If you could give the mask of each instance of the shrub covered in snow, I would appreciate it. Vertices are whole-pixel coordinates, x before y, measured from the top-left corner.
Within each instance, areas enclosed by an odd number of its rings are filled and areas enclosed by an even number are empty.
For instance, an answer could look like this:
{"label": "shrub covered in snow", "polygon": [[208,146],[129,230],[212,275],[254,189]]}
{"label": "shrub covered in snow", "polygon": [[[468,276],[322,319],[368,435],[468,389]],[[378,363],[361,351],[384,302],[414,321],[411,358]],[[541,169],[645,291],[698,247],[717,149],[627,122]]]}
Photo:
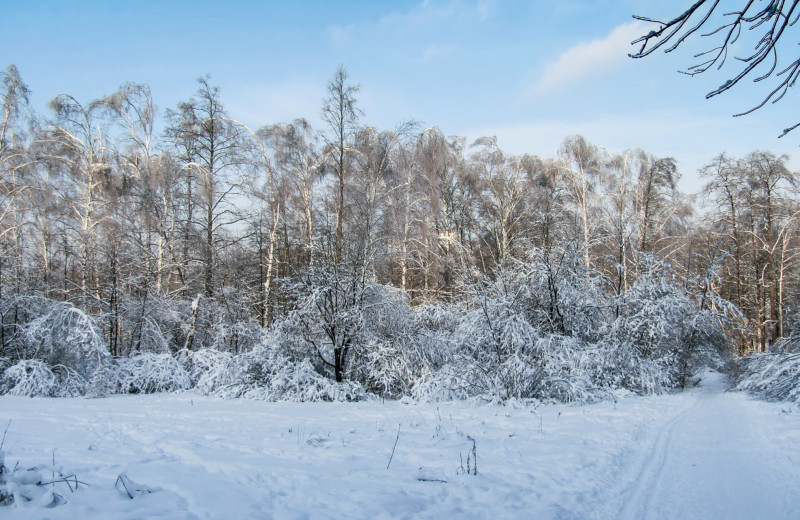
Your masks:
{"label": "shrub covered in snow", "polygon": [[3,374],[3,380],[6,393],[11,395],[33,397],[46,397],[50,396],[55,384],[55,376],[48,366],[44,362],[37,360],[23,360],[5,370]]}
{"label": "shrub covered in snow", "polygon": [[111,375],[114,379],[116,392],[123,393],[151,393],[184,390],[191,388],[192,382],[188,373],[178,361],[169,354],[142,353],[129,358],[121,358],[117,359]]}
{"label": "shrub covered in snow", "polygon": [[2,326],[2,344],[0,344],[0,357],[6,357],[12,362],[31,358],[37,346],[29,342],[25,330],[25,325],[48,313],[55,303],[51,300],[42,297],[13,294],[5,298],[0,299],[0,326]]}
{"label": "shrub covered in snow", "polygon": [[558,334],[555,329],[564,330],[564,322],[552,323],[549,301],[545,302],[535,289],[540,271],[537,265],[519,264],[502,273],[496,280],[487,281],[475,290],[472,308],[448,318],[444,335],[436,332],[443,329],[427,330],[423,338],[435,338],[436,349],[422,348],[423,353],[437,352],[437,356],[425,356],[421,375],[412,393],[419,399],[460,399],[480,396],[491,400],[520,399],[535,399],[566,401],[586,401],[594,399],[601,389],[594,387],[585,366],[585,354],[590,344],[581,336]]}
{"label": "shrub covered in snow", "polygon": [[62,365],[78,373],[84,378],[90,379],[95,371],[108,363],[109,356],[106,346],[91,317],[67,302],[55,303],[41,316],[28,323],[24,328],[29,358],[41,360],[51,366]]}
{"label": "shrub covered in snow", "polygon": [[684,385],[687,379],[699,365],[709,363],[711,359],[729,355],[724,329],[730,314],[730,304],[710,293],[705,294],[700,302],[693,300],[684,287],[675,283],[667,266],[650,258],[644,258],[644,272],[622,296],[617,304],[616,317],[604,342],[607,355],[597,368],[596,377],[613,387],[620,386],[637,392],[652,393]]}
{"label": "shrub covered in snow", "polygon": [[769,353],[752,354],[742,359],[738,363],[735,371],[736,389],[749,392],[770,400],[786,400],[800,403],[800,332],[795,331],[790,337],[781,340],[773,345]]}
{"label": "shrub covered in snow", "polygon": [[23,360],[8,368],[2,373],[2,388],[4,392],[12,395],[30,397],[77,397],[85,394],[88,386],[86,380],[74,370],[63,365],[57,365],[51,368],[43,362],[38,360]]}
{"label": "shrub covered in snow", "polygon": [[750,392],[770,400],[783,400],[800,402],[800,354],[785,354],[763,353],[761,354],[753,354],[741,360],[738,367],[736,389]]}
{"label": "shrub covered in snow", "polygon": [[308,360],[303,360],[296,364],[287,362],[276,366],[276,370],[270,374],[268,385],[255,385],[243,392],[242,397],[259,398],[280,401],[359,401],[366,398],[366,393],[358,382],[350,381],[336,382],[325,376],[318,373]]}
{"label": "shrub covered in snow", "polygon": [[250,378],[248,372],[250,367],[249,356],[245,355],[236,355],[211,349],[203,349],[196,351],[189,351],[184,349],[178,353],[178,359],[186,370],[194,387],[203,393],[209,395],[219,395],[224,397],[237,396],[241,393],[242,386],[248,384]]}

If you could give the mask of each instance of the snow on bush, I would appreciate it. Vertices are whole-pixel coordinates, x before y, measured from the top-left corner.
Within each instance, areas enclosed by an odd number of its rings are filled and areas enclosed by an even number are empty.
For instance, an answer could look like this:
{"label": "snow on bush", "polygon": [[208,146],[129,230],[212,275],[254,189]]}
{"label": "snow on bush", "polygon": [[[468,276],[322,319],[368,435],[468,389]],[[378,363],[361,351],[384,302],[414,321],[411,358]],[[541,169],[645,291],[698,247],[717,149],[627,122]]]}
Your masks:
{"label": "snow on bush", "polygon": [[408,341],[395,340],[390,341],[373,338],[364,345],[363,352],[359,352],[353,363],[354,367],[353,379],[362,383],[368,392],[385,398],[398,399],[409,394],[413,386],[421,376],[423,364],[422,354],[410,337]]}
{"label": "snow on bush", "polygon": [[759,354],[752,354],[741,360],[737,372],[737,381],[735,389],[749,392],[769,400],[780,400],[791,401],[800,403],[800,353],[787,354],[775,353],[763,353]]}
{"label": "snow on bush", "polygon": [[4,385],[7,393],[11,395],[31,397],[49,397],[53,389],[56,380],[55,376],[48,366],[42,361],[31,359],[33,360],[23,360],[5,370],[3,374]]}
{"label": "snow on bush", "polygon": [[327,376],[319,373],[307,357],[301,356],[289,358],[287,342],[291,339],[283,336],[284,329],[278,326],[265,341],[252,351],[234,355],[209,349],[194,351],[180,351],[179,358],[196,389],[205,394],[225,398],[246,398],[275,401],[356,401],[365,399],[367,394],[358,382],[352,381],[335,382]]}
{"label": "snow on bush", "polygon": [[800,332],[794,331],[790,337],[781,339],[772,346],[769,353],[752,354],[740,360],[735,371],[736,379],[735,389],[749,392],[769,400],[780,400],[791,401],[800,403]]}
{"label": "snow on bush", "polygon": [[604,342],[607,355],[596,371],[596,377],[613,387],[622,387],[641,393],[658,393],[673,388],[683,386],[692,373],[702,365],[729,355],[724,329],[733,311],[731,305],[708,290],[699,302],[692,299],[684,287],[674,282],[668,266],[653,259],[644,257],[644,271],[635,282],[622,296],[617,305],[617,315]]}
{"label": "snow on bush", "polygon": [[[594,386],[585,367],[588,344],[583,338],[553,333],[548,311],[541,309],[541,295],[530,289],[531,275],[537,272],[536,266],[521,264],[497,276],[496,280],[488,280],[474,292],[473,307],[445,323],[455,323],[433,342],[439,349],[422,348],[422,352],[437,351],[441,357],[424,359],[422,374],[412,392],[415,398],[429,400],[445,400],[478,397],[491,400],[528,399],[569,402],[595,400],[602,390]],[[436,337],[436,332],[429,331],[423,337]]]}
{"label": "snow on bush", "polygon": [[276,366],[277,370],[271,374],[268,385],[264,386],[256,385],[242,392],[242,397],[264,399],[278,401],[295,401],[299,402],[314,401],[357,401],[364,400],[367,395],[359,383],[354,381],[336,382],[325,376],[318,373],[308,360],[303,360],[296,364],[287,362]]}
{"label": "snow on bush", "polygon": [[51,368],[41,361],[37,360],[23,360],[8,368],[2,374],[2,385],[4,392],[12,395],[30,397],[77,397],[85,394],[88,386],[84,378],[74,370],[63,365],[57,365]]}
{"label": "snow on bush", "polygon": [[248,354],[235,355],[211,349],[203,349],[196,351],[189,351],[185,349],[178,353],[178,358],[187,371],[194,387],[201,392],[207,395],[217,395],[221,397],[238,397],[251,380],[248,373],[251,363]]}
{"label": "snow on bush", "polygon": [[116,393],[152,393],[185,390],[191,388],[192,382],[188,373],[175,358],[168,354],[143,353],[129,358],[121,358],[117,360],[113,371]]}
{"label": "snow on bush", "polygon": [[29,357],[43,361],[51,366],[62,365],[77,372],[85,379],[90,379],[96,370],[100,369],[108,362],[109,356],[106,346],[93,321],[88,315],[67,302],[60,302],[52,305],[45,314],[29,322],[25,327],[26,342],[28,343]]}
{"label": "snow on bush", "polygon": [[436,401],[466,400],[481,393],[475,386],[475,376],[472,372],[474,366],[467,367],[453,363],[448,363],[435,370],[425,370],[413,388],[411,394],[414,399],[425,402]]}
{"label": "snow on bush", "polygon": [[35,296],[13,294],[8,297],[0,299],[0,319],[3,329],[3,343],[0,347],[0,357],[4,356],[15,362],[21,359],[27,359],[31,357],[37,346],[29,343],[25,334],[24,325],[44,315],[52,308],[54,302],[46,298]]}

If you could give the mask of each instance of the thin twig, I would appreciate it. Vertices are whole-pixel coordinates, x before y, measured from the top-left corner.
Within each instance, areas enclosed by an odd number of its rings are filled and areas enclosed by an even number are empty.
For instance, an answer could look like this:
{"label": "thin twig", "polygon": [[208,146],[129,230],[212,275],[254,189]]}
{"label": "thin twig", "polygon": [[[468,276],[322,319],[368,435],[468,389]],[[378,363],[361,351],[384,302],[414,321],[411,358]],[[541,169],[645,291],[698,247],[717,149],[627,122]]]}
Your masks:
{"label": "thin twig", "polygon": [[7,432],[9,429],[12,419],[9,419],[9,420],[3,434],[2,440],[0,440],[0,450],[3,447]]}
{"label": "thin twig", "polygon": [[134,497],[130,492],[128,489],[124,479],[123,478],[122,474],[120,474],[115,484],[116,487],[116,484],[121,482],[124,488],[126,493],[130,499],[133,499]]}
{"label": "thin twig", "polygon": [[398,430],[396,438],[391,454],[390,458],[387,464],[387,470],[388,470],[392,461],[396,446],[399,439],[400,431],[400,423],[398,426]]}

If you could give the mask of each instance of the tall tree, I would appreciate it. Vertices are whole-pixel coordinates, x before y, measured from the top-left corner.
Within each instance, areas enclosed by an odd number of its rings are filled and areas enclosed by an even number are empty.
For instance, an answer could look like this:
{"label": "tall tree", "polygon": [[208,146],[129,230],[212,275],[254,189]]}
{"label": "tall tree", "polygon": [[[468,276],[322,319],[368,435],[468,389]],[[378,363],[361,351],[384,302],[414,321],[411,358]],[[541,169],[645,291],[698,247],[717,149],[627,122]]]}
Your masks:
{"label": "tall tree", "polygon": [[508,259],[512,258],[518,247],[519,238],[523,235],[528,225],[529,211],[527,200],[530,189],[528,172],[535,168],[532,156],[526,156],[519,158],[506,156],[497,145],[496,138],[483,137],[477,140],[472,146],[477,149],[472,156],[472,165],[478,177],[476,187],[480,192],[477,198],[482,229],[481,240],[491,253],[493,264],[503,269]]}
{"label": "tall tree", "polygon": [[597,196],[596,194],[603,171],[601,167],[601,158],[598,147],[587,142],[583,136],[577,135],[566,138],[559,151],[565,187],[575,207],[580,225],[584,263],[587,269],[591,267],[591,250],[595,240],[593,230],[596,224],[593,213]]}
{"label": "tall tree", "polygon": [[[245,218],[235,198],[243,195],[248,165],[252,164],[251,155],[253,143],[246,138],[246,131],[230,119],[221,102],[218,87],[210,85],[210,77],[198,78],[199,88],[193,98],[178,105],[177,111],[169,111],[170,126],[167,134],[173,138],[183,165],[185,176],[184,238],[186,269],[190,260],[199,261],[202,267],[202,288],[205,296],[213,296],[216,288],[217,253],[232,244],[223,231]],[[193,238],[197,238],[199,256],[193,256],[190,249]]]}
{"label": "tall tree", "polygon": [[343,226],[345,207],[345,188],[349,173],[349,153],[352,145],[352,141],[358,129],[359,121],[362,111],[358,108],[355,96],[360,91],[360,86],[348,84],[349,75],[344,67],[340,66],[327,86],[328,96],[324,101],[322,111],[322,119],[328,125],[329,133],[324,134],[327,147],[326,154],[330,154],[333,159],[333,168],[336,178],[335,197],[335,230],[333,240],[333,259],[337,264],[343,260]]}
{"label": "tall tree", "polygon": [[[30,188],[34,180],[28,174],[34,164],[30,152],[29,127],[33,124],[34,117],[29,105],[29,90],[14,65],[9,65],[5,72],[0,71],[0,108],[2,115],[0,122],[0,301],[9,296],[5,288],[10,285],[14,293],[19,294],[22,290],[23,274],[23,229],[25,208],[24,199],[33,197]],[[4,349],[7,343],[6,324],[6,316],[0,314],[0,349]],[[15,317],[9,325],[11,334],[17,323]]]}
{"label": "tall tree", "polygon": [[109,201],[106,195],[113,182],[114,153],[109,144],[108,121],[103,115],[103,105],[99,100],[83,105],[70,95],[62,94],[52,100],[49,105],[56,118],[49,127],[46,136],[40,142],[43,151],[42,156],[48,160],[59,181],[59,190],[75,224],[70,228],[77,236],[80,266],[80,295],[83,306],[89,305],[92,298],[95,302],[100,302],[100,290],[97,266],[97,242],[101,223],[108,217]]}

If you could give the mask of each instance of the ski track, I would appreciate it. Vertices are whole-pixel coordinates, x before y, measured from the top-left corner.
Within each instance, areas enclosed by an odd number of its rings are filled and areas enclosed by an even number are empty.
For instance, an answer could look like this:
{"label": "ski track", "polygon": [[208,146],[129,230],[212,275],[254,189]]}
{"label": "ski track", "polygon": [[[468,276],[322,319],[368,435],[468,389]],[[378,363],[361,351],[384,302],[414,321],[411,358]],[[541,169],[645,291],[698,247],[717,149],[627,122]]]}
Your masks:
{"label": "ski track", "polygon": [[[189,394],[154,396],[116,396],[106,399],[29,399],[0,396],[0,426],[13,419],[5,444],[6,464],[26,467],[52,461],[91,486],[71,495],[67,504],[53,509],[24,506],[0,509],[0,518],[132,518],[204,519],[225,518],[314,518],[669,519],[673,518],[780,519],[800,518],[800,412],[792,405],[758,402],[744,395],[723,392],[720,385],[707,385],[676,395],[622,399],[586,406],[471,406],[464,403],[419,404],[385,403],[268,403],[240,400],[222,401]],[[130,501],[113,487],[120,473],[154,491]],[[466,475],[462,469],[473,444],[467,437],[477,439],[478,475]],[[420,473],[442,475],[447,482],[419,482],[416,477]],[[390,469],[386,467],[399,427],[400,435]]]}
{"label": "ski track", "polygon": [[622,520],[631,519],[631,520],[647,518],[654,509],[655,493],[664,483],[665,473],[664,469],[667,459],[674,448],[675,432],[688,418],[695,415],[699,406],[699,401],[695,398],[688,407],[681,410],[668,421],[658,432],[655,440],[645,452],[645,459],[631,489],[623,493],[623,506],[616,517]]}

